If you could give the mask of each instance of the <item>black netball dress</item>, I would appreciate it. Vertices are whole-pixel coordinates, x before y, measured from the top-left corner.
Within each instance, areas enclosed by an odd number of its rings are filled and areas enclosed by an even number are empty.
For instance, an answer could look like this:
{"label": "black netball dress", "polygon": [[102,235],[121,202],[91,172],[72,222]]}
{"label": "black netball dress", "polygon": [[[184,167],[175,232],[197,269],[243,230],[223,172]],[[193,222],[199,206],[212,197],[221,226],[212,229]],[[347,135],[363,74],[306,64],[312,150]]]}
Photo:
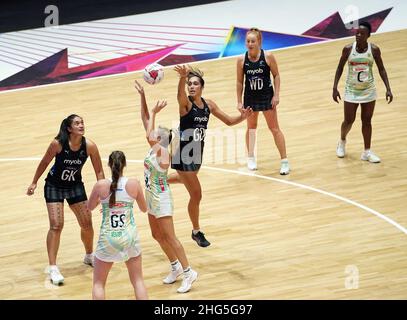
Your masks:
{"label": "black netball dress", "polygon": [[188,113],[180,118],[179,133],[179,145],[172,157],[171,167],[176,170],[185,171],[198,171],[202,163],[202,157],[203,153],[205,136],[210,114],[210,110],[205,100],[202,97],[203,107],[198,107],[193,101],[191,97],[188,97],[192,103],[192,107]]}
{"label": "black netball dress", "polygon": [[250,61],[248,57],[248,52],[246,52],[245,56],[243,69],[245,77],[244,102],[244,107],[246,108],[250,106],[254,111],[263,111],[271,109],[272,105],[271,101],[274,93],[270,73],[270,68],[265,57],[264,50],[261,50],[261,52],[259,60],[255,62]]}

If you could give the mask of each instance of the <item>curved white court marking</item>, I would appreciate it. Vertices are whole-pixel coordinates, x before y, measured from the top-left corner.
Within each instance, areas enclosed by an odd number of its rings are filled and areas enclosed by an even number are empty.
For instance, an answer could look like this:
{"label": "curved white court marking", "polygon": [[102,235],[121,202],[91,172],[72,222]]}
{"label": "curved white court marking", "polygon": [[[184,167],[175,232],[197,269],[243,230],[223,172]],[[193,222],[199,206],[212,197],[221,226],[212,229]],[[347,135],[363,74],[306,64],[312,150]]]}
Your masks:
{"label": "curved white court marking", "polygon": [[[392,225],[398,229],[402,232],[407,235],[407,229],[395,221],[381,213],[366,206],[358,203],[354,201],[338,195],[323,190],[298,183],[261,175],[255,173],[251,173],[228,169],[219,168],[207,166],[202,166],[202,168],[210,170],[215,171],[226,173],[231,173],[246,176],[250,176],[266,180],[268,180],[297,187],[319,193],[336,199],[357,207],[370,213]],[[33,157],[28,157],[24,158],[0,158],[0,162],[17,161],[26,161],[41,160],[41,158]],[[127,162],[132,163],[142,163],[142,160],[127,160]],[[102,159],[103,161],[107,161],[107,159]]]}
{"label": "curved white court marking", "polygon": [[241,172],[241,171],[226,169],[219,168],[206,166],[201,166],[203,168],[215,171],[237,174],[247,176],[253,176],[259,178],[276,182],[289,185],[319,193],[336,199],[357,207],[368,212],[389,223],[398,229],[402,232],[407,235],[407,229],[398,223],[383,214],[364,205],[358,203],[354,201],[338,195],[316,188],[302,184],[294,182],[281,179],[274,178],[253,173]]}

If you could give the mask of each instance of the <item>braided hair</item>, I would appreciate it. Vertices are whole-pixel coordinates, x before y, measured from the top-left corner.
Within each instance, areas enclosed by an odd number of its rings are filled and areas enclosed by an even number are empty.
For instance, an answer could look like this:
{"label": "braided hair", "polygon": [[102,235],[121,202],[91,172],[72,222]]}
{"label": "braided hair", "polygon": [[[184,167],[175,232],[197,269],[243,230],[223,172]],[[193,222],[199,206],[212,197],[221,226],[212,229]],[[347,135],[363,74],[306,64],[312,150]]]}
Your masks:
{"label": "braided hair", "polygon": [[112,175],[112,182],[110,186],[110,190],[111,194],[109,201],[109,206],[111,209],[114,205],[116,201],[116,193],[118,181],[123,172],[123,170],[126,165],[126,158],[123,152],[121,151],[113,151],[109,156],[109,160],[108,164],[111,169]]}

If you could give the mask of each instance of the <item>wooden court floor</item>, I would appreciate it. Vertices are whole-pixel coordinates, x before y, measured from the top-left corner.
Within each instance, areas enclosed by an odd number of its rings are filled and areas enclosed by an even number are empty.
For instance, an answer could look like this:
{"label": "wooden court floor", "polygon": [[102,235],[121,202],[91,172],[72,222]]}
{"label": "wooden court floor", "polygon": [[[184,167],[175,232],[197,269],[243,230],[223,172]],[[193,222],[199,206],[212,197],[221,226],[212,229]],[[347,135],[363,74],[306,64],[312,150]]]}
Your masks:
{"label": "wooden court floor", "polygon": [[[348,138],[347,155],[344,159],[337,159],[335,152],[344,105],[334,103],[331,98],[332,82],[342,48],[350,39],[276,51],[282,82],[279,110],[279,121],[286,138],[288,154],[292,168],[291,175],[280,177],[278,153],[264,120],[260,115],[258,135],[258,172],[251,176],[237,157],[231,159],[236,163],[227,163],[227,146],[214,143],[206,147],[203,168],[199,174],[203,189],[201,209],[201,225],[212,245],[201,249],[190,238],[191,226],[186,209],[188,199],[186,190],[180,185],[173,186],[176,231],[185,248],[191,264],[200,274],[190,293],[183,295],[175,293],[179,284],[163,285],[161,280],[168,270],[168,263],[150,233],[146,214],[136,212],[143,251],[144,275],[150,299],[407,299],[407,234],[403,226],[407,228],[407,108],[407,30],[372,35],[371,41],[380,46],[395,98],[392,104],[386,105],[384,86],[375,68],[378,97],[373,123],[373,149],[382,159],[381,164],[371,164],[359,160],[363,145],[359,115]],[[62,119],[73,112],[83,116],[86,128],[86,136],[96,142],[104,159],[114,150],[123,150],[129,160],[142,160],[148,150],[139,116],[139,98],[133,87],[133,79],[141,79],[140,72],[78,82],[67,83],[0,94],[2,124],[0,128],[0,180],[2,184],[0,210],[0,299],[91,299],[92,269],[82,263],[83,253],[78,224],[72,212],[65,205],[65,225],[62,236],[58,262],[66,284],[60,287],[51,285],[43,272],[47,262],[45,239],[48,227],[48,220],[42,191],[45,175],[41,178],[35,196],[29,197],[24,194],[41,156],[57,132]],[[203,96],[213,100],[228,113],[236,113],[235,80],[236,59],[232,58],[196,64],[205,72],[206,86]],[[176,99],[177,77],[173,69],[166,69],[164,81],[156,86],[145,86],[150,106],[156,99],[167,99],[169,106],[158,117],[157,123],[168,126],[176,125],[178,114]],[[133,295],[124,264],[117,264],[112,268],[107,285],[107,299],[130,299]],[[245,130],[244,122],[231,130],[212,116],[209,128],[238,137]],[[88,194],[96,180],[89,160],[82,172]],[[128,163],[126,175],[142,179],[143,167],[139,161]],[[95,245],[101,220],[100,210],[94,210]],[[340,83],[342,93],[346,68]],[[243,141],[235,141],[238,149]],[[104,160],[105,174],[109,172]]]}

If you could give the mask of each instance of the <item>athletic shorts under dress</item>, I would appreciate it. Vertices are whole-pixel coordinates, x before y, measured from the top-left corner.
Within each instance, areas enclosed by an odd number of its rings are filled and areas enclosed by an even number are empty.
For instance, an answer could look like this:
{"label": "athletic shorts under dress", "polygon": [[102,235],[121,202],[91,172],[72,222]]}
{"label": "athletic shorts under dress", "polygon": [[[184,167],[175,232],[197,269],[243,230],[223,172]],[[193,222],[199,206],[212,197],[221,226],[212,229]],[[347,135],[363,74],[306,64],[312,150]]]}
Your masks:
{"label": "athletic shorts under dress", "polygon": [[86,140],[83,136],[79,150],[75,151],[71,150],[68,140],[62,146],[62,150],[55,157],[55,163],[51,168],[45,180],[46,182],[44,188],[44,196],[47,203],[56,202],[63,202],[65,198],[69,204],[72,204],[88,200],[82,180],[81,171],[88,157],[86,146]]}

